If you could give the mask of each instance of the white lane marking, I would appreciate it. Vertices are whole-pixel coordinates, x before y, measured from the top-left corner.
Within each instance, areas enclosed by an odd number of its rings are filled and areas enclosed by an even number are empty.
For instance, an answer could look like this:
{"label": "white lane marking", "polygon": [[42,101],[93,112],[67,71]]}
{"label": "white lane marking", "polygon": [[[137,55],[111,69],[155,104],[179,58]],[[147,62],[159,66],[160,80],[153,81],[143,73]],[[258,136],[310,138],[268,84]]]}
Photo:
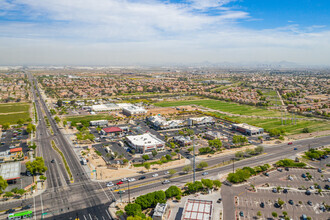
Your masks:
{"label": "white lane marking", "polygon": [[35,212],[34,219],[36,220],[36,208],[35,201],[35,197],[33,197],[34,205],[34,214]]}
{"label": "white lane marking", "polygon": [[86,215],[83,215],[84,219],[86,220],[88,219],[84,216]]}
{"label": "white lane marking", "polygon": [[90,214],[89,215],[90,219],[93,220]]}
{"label": "white lane marking", "polygon": [[100,187],[101,188],[108,199],[110,201],[111,201],[107,194],[106,193],[104,189],[101,185],[99,181],[98,183]]}
{"label": "white lane marking", "polygon": [[102,215],[102,219],[105,220],[105,219]]}
{"label": "white lane marking", "polygon": [[43,207],[42,196],[40,194],[41,205],[42,211],[42,215],[44,212],[43,211]]}
{"label": "white lane marking", "polygon": [[109,213],[108,210],[105,210],[110,220],[111,218],[112,220],[112,218]]}

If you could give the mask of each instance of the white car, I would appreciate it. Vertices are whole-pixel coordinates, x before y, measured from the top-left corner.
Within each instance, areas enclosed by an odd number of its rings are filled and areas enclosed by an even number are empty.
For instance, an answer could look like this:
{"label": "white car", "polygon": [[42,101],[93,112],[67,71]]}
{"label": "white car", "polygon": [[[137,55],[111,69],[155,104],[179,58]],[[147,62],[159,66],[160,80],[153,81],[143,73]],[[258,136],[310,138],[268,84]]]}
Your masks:
{"label": "white car", "polygon": [[[122,178],[121,181],[124,182],[128,180],[127,178]],[[119,162],[119,161],[118,160],[118,162]]]}
{"label": "white car", "polygon": [[108,182],[107,185],[107,187],[111,187],[115,185],[111,182]]}
{"label": "white car", "polygon": [[169,174],[169,171],[165,171],[164,173],[165,175]]}
{"label": "white car", "polygon": [[134,178],[130,178],[129,177],[128,182],[133,182],[137,180]]}
{"label": "white car", "polygon": [[156,173],[151,176],[153,177],[157,177],[159,175]]}
{"label": "white car", "polygon": [[161,183],[164,184],[170,183],[170,180],[165,180]]}

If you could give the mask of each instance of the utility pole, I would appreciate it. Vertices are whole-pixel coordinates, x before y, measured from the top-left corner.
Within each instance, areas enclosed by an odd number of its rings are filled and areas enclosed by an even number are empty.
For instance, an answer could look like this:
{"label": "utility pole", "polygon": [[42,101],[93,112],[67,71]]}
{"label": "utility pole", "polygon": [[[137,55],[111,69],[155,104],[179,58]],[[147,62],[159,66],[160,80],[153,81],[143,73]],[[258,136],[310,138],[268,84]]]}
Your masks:
{"label": "utility pole", "polygon": [[233,159],[233,174],[235,169],[234,167],[235,158],[235,156]]}
{"label": "utility pole", "polygon": [[128,194],[129,204],[130,202],[130,193],[129,184],[129,180],[127,180],[128,184]]}
{"label": "utility pole", "polygon": [[195,183],[196,179],[196,172],[195,157],[195,142],[194,137],[192,137],[193,139],[193,183]]}

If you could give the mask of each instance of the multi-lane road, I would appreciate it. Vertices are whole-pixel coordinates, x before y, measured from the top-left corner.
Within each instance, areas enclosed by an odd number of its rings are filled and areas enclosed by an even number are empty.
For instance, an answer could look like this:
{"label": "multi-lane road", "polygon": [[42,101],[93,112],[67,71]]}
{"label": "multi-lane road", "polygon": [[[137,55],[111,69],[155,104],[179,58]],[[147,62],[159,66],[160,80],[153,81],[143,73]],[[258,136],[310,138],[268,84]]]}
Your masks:
{"label": "multi-lane road", "polygon": [[[117,193],[110,190],[104,182],[93,182],[82,167],[78,158],[71,146],[64,137],[48,110],[46,105],[38,89],[36,80],[29,74],[31,85],[35,84],[32,89],[33,94],[36,105],[39,120],[37,129],[36,140],[38,146],[36,155],[44,157],[48,170],[46,173],[47,179],[47,189],[42,193],[35,197],[23,202],[26,204],[33,204],[34,219],[74,219],[78,217],[85,220],[100,219],[112,219],[108,209],[109,205],[116,200],[120,199]],[[308,149],[308,147],[317,147],[330,144],[330,136],[295,141],[293,145],[283,144],[265,147],[265,153],[259,156],[235,162],[235,168],[246,166],[255,166],[259,164],[267,163],[291,156]],[[170,185],[164,185],[160,182],[169,176],[162,171],[158,172],[159,176],[155,178],[152,177],[152,173],[144,174],[146,179],[130,183],[130,188],[131,198],[158,189],[166,188]],[[57,152],[52,149],[51,142],[53,139],[57,146],[62,151],[67,161],[73,176],[73,181],[71,181],[64,167],[63,162]],[[208,169],[208,176],[213,177],[230,172],[232,169],[232,165],[229,165]],[[232,153],[214,158],[210,158],[205,160],[211,167],[233,158]],[[187,182],[192,180],[192,174],[173,176],[170,184],[183,185]],[[21,206],[21,201],[2,204],[3,209],[15,208]],[[53,133],[52,135],[48,129],[44,119],[45,115],[48,119]],[[202,178],[202,172],[198,172],[196,176],[198,179]],[[123,199],[128,198],[127,190],[126,193],[122,195]],[[178,172],[182,171],[182,167],[175,168]],[[124,183],[121,188],[127,188],[127,183]],[[293,150],[294,146],[299,146],[297,150]],[[139,175],[134,177],[137,179],[143,175]],[[56,163],[50,163],[54,159]],[[6,217],[3,214],[0,218]],[[119,181],[119,179],[112,182]]]}

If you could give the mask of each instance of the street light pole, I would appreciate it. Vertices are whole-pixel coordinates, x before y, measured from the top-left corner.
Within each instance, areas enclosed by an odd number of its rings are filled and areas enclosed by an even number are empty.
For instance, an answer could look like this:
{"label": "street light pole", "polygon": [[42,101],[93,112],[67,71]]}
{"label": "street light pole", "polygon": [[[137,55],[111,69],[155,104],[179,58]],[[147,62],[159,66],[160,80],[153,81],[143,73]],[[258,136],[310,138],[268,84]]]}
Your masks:
{"label": "street light pole", "polygon": [[127,181],[128,183],[128,194],[129,204],[130,202],[130,192],[129,185],[129,181]]}
{"label": "street light pole", "polygon": [[196,179],[196,172],[195,157],[195,142],[194,137],[192,137],[193,139],[193,183],[195,183]]}

